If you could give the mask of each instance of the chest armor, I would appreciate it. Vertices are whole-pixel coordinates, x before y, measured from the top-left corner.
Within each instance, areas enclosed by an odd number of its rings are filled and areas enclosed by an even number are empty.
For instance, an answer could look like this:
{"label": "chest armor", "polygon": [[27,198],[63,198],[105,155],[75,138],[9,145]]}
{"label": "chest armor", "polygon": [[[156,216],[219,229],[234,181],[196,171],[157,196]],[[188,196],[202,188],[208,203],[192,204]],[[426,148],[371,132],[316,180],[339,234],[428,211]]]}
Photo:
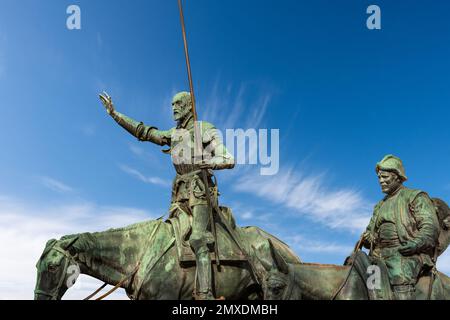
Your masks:
{"label": "chest armor", "polygon": [[[171,148],[170,152],[173,165],[177,174],[182,175],[190,173],[199,169],[199,166],[195,164],[196,160],[195,157],[197,156],[194,151],[194,130],[190,129],[188,130],[184,129],[176,132],[172,137],[171,144]],[[202,161],[200,159],[196,161]]]}

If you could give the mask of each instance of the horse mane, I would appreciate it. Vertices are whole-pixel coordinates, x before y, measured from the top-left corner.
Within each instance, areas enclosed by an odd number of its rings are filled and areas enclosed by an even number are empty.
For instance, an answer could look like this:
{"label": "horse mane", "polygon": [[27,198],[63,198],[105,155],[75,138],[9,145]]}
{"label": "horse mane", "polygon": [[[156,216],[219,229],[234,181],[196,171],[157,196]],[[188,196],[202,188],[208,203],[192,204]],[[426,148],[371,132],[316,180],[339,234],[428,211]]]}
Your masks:
{"label": "horse mane", "polygon": [[312,266],[322,268],[327,268],[344,269],[348,267],[348,266],[341,265],[329,264],[311,263],[302,262],[301,265],[306,266]]}
{"label": "horse mane", "polygon": [[[155,220],[148,220],[117,228],[111,228],[104,231],[88,232],[66,235],[60,238],[59,242],[71,242],[68,240],[74,240],[73,244],[68,249],[71,255],[76,256],[76,260],[80,265],[82,273],[92,276],[108,283],[117,283],[126,275],[133,271],[142,255],[148,250],[153,250],[149,245],[149,237],[156,226],[160,223],[165,224],[160,218]],[[168,228],[160,228],[160,231],[167,232]]]}
{"label": "horse mane", "polygon": [[140,255],[141,250],[146,250],[143,247],[147,238],[140,235],[150,235],[151,231],[156,224],[160,219],[155,220],[148,220],[136,223],[123,227],[115,228],[111,228],[104,231],[88,232],[66,235],[60,238],[60,241],[65,241],[77,237],[77,239],[69,250],[72,254],[76,253],[80,253],[83,261],[85,257],[95,253],[96,257],[102,257],[108,261],[111,255],[116,255],[120,246],[131,246],[135,254]]}
{"label": "horse mane", "polygon": [[64,240],[71,239],[75,237],[81,237],[90,234],[94,235],[101,234],[113,233],[117,232],[130,231],[140,228],[148,226],[148,224],[156,222],[158,219],[154,220],[148,220],[140,222],[135,223],[124,227],[114,228],[110,228],[103,231],[87,232],[82,233],[65,235],[60,238],[60,240]]}

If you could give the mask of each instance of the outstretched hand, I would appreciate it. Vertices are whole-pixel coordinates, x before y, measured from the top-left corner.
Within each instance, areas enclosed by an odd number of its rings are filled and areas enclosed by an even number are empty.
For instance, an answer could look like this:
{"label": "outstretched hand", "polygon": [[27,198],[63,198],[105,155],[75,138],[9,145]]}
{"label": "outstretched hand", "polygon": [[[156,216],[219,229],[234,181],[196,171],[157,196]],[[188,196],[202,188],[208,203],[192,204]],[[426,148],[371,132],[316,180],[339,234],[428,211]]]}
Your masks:
{"label": "outstretched hand", "polygon": [[99,97],[102,103],[105,107],[109,115],[111,115],[115,112],[114,107],[112,100],[112,98],[104,91],[103,93],[99,94]]}

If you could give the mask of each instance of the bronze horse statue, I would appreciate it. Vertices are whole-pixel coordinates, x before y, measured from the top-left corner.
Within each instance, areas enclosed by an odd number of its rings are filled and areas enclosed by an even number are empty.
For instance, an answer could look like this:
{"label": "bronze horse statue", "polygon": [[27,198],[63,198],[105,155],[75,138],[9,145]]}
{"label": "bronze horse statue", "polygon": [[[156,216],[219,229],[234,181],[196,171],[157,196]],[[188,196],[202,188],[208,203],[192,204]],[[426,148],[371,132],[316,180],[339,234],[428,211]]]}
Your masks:
{"label": "bronze horse statue", "polygon": [[[358,274],[357,270],[350,265],[341,265],[310,263],[291,263],[286,261],[273,247],[270,239],[269,244],[271,248],[272,262],[264,261],[264,258],[259,258],[261,263],[266,270],[266,275],[263,282],[264,299],[272,300],[369,300],[370,296],[367,282]],[[445,300],[450,299],[450,278],[438,271],[436,277],[432,285],[430,299],[435,300]],[[416,299],[421,300],[428,299],[430,280],[430,276],[421,276],[416,285]]]}
{"label": "bronze horse statue", "polygon": [[[58,240],[52,239],[47,242],[45,249],[37,263],[37,276],[35,292],[35,299],[61,299],[70,286],[74,284],[76,279],[76,270],[105,282],[107,284],[123,288],[130,299],[192,299],[195,277],[195,265],[181,266],[178,259],[173,229],[167,221],[157,219],[134,224],[127,227],[92,233],[83,233],[65,236]],[[223,297],[227,299],[259,299],[263,296],[261,284],[249,264],[241,261],[236,263],[223,261],[220,272],[216,272],[214,289],[216,297]],[[256,247],[265,260],[272,261],[269,239],[276,244],[282,258],[291,263],[300,263],[299,259],[288,246],[268,233],[256,227],[235,227],[247,252]]]}

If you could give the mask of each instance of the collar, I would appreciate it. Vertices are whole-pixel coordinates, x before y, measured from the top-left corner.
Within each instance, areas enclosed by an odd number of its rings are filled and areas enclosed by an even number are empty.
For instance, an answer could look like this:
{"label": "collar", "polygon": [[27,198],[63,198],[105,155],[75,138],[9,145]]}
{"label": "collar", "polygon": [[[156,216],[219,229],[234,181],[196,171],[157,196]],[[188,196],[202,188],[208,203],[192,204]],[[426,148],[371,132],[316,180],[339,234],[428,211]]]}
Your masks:
{"label": "collar", "polygon": [[395,196],[403,189],[404,189],[404,186],[401,184],[394,192],[388,195],[386,195],[385,199],[387,199],[391,198]]}

